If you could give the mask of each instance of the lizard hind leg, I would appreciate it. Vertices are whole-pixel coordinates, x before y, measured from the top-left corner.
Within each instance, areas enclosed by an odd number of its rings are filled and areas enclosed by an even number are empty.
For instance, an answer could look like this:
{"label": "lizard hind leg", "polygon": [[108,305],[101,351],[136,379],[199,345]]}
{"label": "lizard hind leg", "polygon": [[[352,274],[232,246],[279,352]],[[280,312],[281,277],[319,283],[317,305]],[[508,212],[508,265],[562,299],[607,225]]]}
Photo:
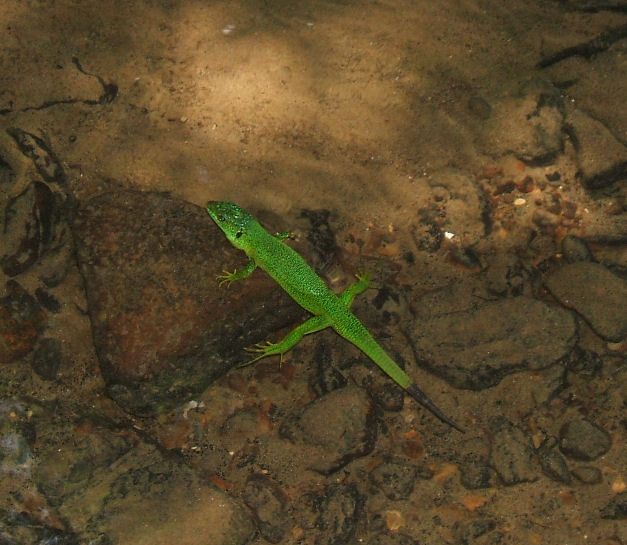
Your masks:
{"label": "lizard hind leg", "polygon": [[351,306],[356,295],[357,295],[365,291],[369,287],[371,278],[369,273],[365,273],[356,275],[357,281],[352,284],[345,289],[339,296],[341,301],[348,310]]}
{"label": "lizard hind leg", "polygon": [[331,325],[331,319],[327,316],[322,315],[318,316],[314,316],[295,328],[277,343],[268,342],[259,343],[244,350],[259,354],[252,359],[238,366],[240,367],[247,366],[267,356],[280,355],[282,360],[282,355],[288,351],[300,341],[304,335],[319,331]]}

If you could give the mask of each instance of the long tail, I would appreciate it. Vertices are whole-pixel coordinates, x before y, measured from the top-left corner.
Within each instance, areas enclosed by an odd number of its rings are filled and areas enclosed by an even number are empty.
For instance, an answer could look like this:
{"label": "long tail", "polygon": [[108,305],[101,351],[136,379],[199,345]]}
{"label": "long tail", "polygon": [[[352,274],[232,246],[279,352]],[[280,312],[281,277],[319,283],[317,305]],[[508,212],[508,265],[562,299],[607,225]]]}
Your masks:
{"label": "long tail", "polygon": [[411,383],[404,389],[408,394],[432,413],[443,422],[449,425],[464,434],[465,430],[450,418],[445,415],[441,411],[422,391],[415,383]]}
{"label": "long tail", "polygon": [[368,356],[415,400],[431,412],[439,419],[464,434],[464,429],[444,414],[408,376],[384,350],[355,316],[348,312],[344,320],[345,327],[338,327],[337,322],[332,326],[338,333],[359,348]]}

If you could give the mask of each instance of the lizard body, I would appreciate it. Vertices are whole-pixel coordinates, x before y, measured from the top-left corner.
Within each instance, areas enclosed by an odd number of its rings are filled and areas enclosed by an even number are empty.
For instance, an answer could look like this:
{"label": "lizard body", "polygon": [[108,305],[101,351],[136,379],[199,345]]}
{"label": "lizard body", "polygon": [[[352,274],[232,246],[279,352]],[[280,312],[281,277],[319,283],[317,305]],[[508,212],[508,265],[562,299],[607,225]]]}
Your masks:
{"label": "lizard body", "polygon": [[371,278],[366,274],[362,275],[340,295],[335,294],[298,253],[283,242],[289,233],[271,235],[247,212],[233,203],[210,201],[206,207],[207,212],[235,247],[245,252],[251,261],[240,271],[226,272],[219,276],[220,283],[231,283],[249,276],[259,265],[300,305],[314,316],[294,329],[281,342],[255,345],[251,350],[260,354],[249,363],[270,355],[281,355],[297,344],[304,335],[330,327],[361,350],[412,397],[444,422],[463,432],[462,428],[440,411],[435,405],[383,349],[357,317],[349,310],[355,296],[367,289]]}

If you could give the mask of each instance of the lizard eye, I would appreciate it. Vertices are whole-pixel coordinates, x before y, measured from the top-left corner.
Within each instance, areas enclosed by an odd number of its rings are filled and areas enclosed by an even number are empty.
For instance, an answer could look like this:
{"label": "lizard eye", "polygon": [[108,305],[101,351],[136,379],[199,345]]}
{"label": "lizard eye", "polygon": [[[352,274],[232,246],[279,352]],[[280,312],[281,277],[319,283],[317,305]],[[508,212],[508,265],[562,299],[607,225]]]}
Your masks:
{"label": "lizard eye", "polygon": [[226,221],[226,217],[224,215],[220,214],[217,217],[219,221],[223,222]]}
{"label": "lizard eye", "polygon": [[242,231],[237,231],[239,232],[236,232],[235,236],[236,238],[240,238],[242,235],[243,234]]}

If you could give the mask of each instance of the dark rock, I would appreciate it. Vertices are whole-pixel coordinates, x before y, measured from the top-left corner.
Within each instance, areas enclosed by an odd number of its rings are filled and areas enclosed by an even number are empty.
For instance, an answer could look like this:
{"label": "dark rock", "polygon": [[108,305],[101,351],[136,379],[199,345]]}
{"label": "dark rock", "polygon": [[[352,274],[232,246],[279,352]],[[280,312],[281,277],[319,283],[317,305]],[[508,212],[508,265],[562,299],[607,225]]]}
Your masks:
{"label": "dark rock", "polygon": [[313,391],[320,396],[347,385],[347,379],[334,364],[332,366],[332,356],[330,348],[327,344],[321,343],[317,349],[315,354],[316,370],[316,374],[312,377],[311,386]]}
{"label": "dark rock", "polygon": [[460,465],[461,481],[462,485],[468,489],[480,489],[490,487],[494,485],[493,471],[488,464],[488,460],[482,457],[469,455],[465,457]]}
{"label": "dark rock", "polygon": [[330,213],[328,210],[314,210],[302,209],[300,216],[309,221],[309,228],[306,229],[306,237],[317,259],[314,265],[317,270],[323,270],[330,266],[335,256],[338,249],[334,231],[329,223]]}
{"label": "dark rock", "polygon": [[7,152],[0,150],[0,187],[7,186],[5,187],[10,187],[14,186],[16,179],[16,175],[14,170],[10,163],[2,155]]}
{"label": "dark rock", "polygon": [[460,456],[459,467],[461,484],[466,488],[471,490],[485,488],[497,485],[495,471],[489,466],[490,447],[489,443],[482,437],[477,437],[463,442],[460,446]]}
{"label": "dark rock", "polygon": [[5,222],[4,228],[0,233],[0,244],[3,253],[0,259],[0,266],[5,274],[10,277],[23,273],[31,267],[47,252],[58,243],[58,239],[63,233],[62,210],[61,202],[57,194],[52,191],[47,184],[39,181],[33,181],[21,193],[7,201],[4,212]]}
{"label": "dark rock", "polygon": [[41,287],[38,287],[35,291],[35,296],[40,305],[48,311],[54,314],[59,313],[61,309],[61,305],[59,301],[52,295],[47,291]]}
{"label": "dark rock", "polygon": [[370,481],[376,490],[380,490],[388,499],[393,500],[407,499],[413,491],[419,472],[416,467],[396,462],[389,461],[381,464],[372,471],[369,476]]}
{"label": "dark rock", "polygon": [[335,390],[310,403],[282,423],[279,430],[280,436],[307,446],[311,452],[309,468],[325,475],[331,474],[355,459],[369,454],[374,447],[377,435],[377,415],[370,397],[361,388],[351,386]]}
{"label": "dark rock", "polygon": [[261,536],[270,543],[279,543],[285,535],[288,529],[289,522],[287,497],[279,485],[263,474],[256,473],[249,476],[242,492],[242,499],[253,512]]}
{"label": "dark rock", "polygon": [[598,353],[576,346],[571,352],[563,361],[568,371],[574,373],[589,377],[598,376],[603,367],[603,361],[601,357]]}
{"label": "dark rock", "polygon": [[537,480],[538,476],[536,470],[535,453],[531,439],[519,428],[504,418],[498,418],[492,426],[493,434],[490,456],[490,463],[505,485],[513,485]]}
{"label": "dark rock", "polygon": [[596,459],[608,452],[611,447],[611,438],[607,432],[595,424],[585,419],[581,419],[571,421],[564,425],[560,430],[560,448],[563,453],[570,458],[588,461]]}
{"label": "dark rock", "polygon": [[563,305],[573,309],[585,319],[596,333],[608,340],[619,343],[627,334],[627,285],[625,280],[613,274],[601,264],[589,262],[577,262],[565,266],[554,272],[546,279],[545,284],[551,292]]}
{"label": "dark rock", "polygon": [[568,484],[572,483],[572,478],[567,465],[566,461],[560,453],[557,447],[558,443],[557,439],[551,436],[544,441],[538,450],[538,458],[543,471],[545,474],[554,480]]}
{"label": "dark rock", "polygon": [[614,497],[601,511],[601,517],[605,519],[620,520],[627,519],[627,492],[622,492]]}
{"label": "dark rock", "polygon": [[79,264],[85,283],[94,341],[102,372],[111,396],[128,411],[138,414],[151,414],[169,408],[202,391],[213,381],[245,358],[242,349],[264,339],[271,332],[294,323],[304,312],[271,278],[261,272],[228,288],[219,289],[215,277],[225,269],[241,268],[246,262],[246,256],[232,247],[202,208],[161,194],[124,191],[97,196],[79,210],[73,227]]}
{"label": "dark rock", "polygon": [[586,242],[582,239],[574,235],[566,235],[561,242],[561,250],[567,263],[584,262],[588,262],[593,260],[590,250]]}
{"label": "dark rock", "polygon": [[457,387],[478,390],[497,385],[506,375],[525,369],[539,369],[547,367],[564,357],[572,348],[576,339],[576,327],[572,314],[559,307],[522,296],[487,303],[472,309],[433,316],[425,320],[418,319],[414,322],[411,337],[414,341],[414,350],[419,364]]}
{"label": "dark rock", "polygon": [[320,514],[317,525],[320,532],[315,541],[315,545],[345,545],[351,541],[355,533],[357,524],[363,508],[364,500],[354,484],[333,484],[327,488],[319,506]]}
{"label": "dark rock", "polygon": [[65,193],[64,185],[66,185],[67,179],[60,160],[53,151],[47,142],[43,139],[31,133],[22,130],[18,128],[10,128],[6,131],[15,141],[22,154],[30,159],[41,177],[47,182],[57,189],[61,193]]}
{"label": "dark rock", "polygon": [[599,484],[602,480],[602,472],[598,468],[591,466],[580,466],[571,470],[571,473],[581,482],[587,484]]}
{"label": "dark rock", "polygon": [[34,424],[35,416],[40,409],[32,400],[28,403],[14,398],[0,398],[0,541],[1,545],[39,544],[77,545],[81,543],[65,521],[61,520],[57,511],[37,489],[34,479],[40,459],[36,450],[39,431]]}
{"label": "dark rock", "polygon": [[40,341],[33,354],[32,362],[32,366],[35,372],[42,378],[46,380],[55,380],[61,366],[62,350],[60,340],[51,338],[45,338]]}
{"label": "dark rock", "polygon": [[465,247],[463,248],[455,248],[450,253],[451,260],[456,264],[469,270],[478,271],[483,268],[480,258],[476,252],[471,247]]}
{"label": "dark rock", "polygon": [[39,336],[45,327],[47,319],[46,315],[37,302],[16,280],[9,280],[6,284],[6,296],[0,299],[0,363],[10,363],[29,353],[33,348]]}
{"label": "dark rock", "polygon": [[444,238],[444,234],[440,228],[435,222],[423,219],[419,224],[412,227],[412,234],[416,245],[419,250],[429,252],[434,252],[438,250]]}

